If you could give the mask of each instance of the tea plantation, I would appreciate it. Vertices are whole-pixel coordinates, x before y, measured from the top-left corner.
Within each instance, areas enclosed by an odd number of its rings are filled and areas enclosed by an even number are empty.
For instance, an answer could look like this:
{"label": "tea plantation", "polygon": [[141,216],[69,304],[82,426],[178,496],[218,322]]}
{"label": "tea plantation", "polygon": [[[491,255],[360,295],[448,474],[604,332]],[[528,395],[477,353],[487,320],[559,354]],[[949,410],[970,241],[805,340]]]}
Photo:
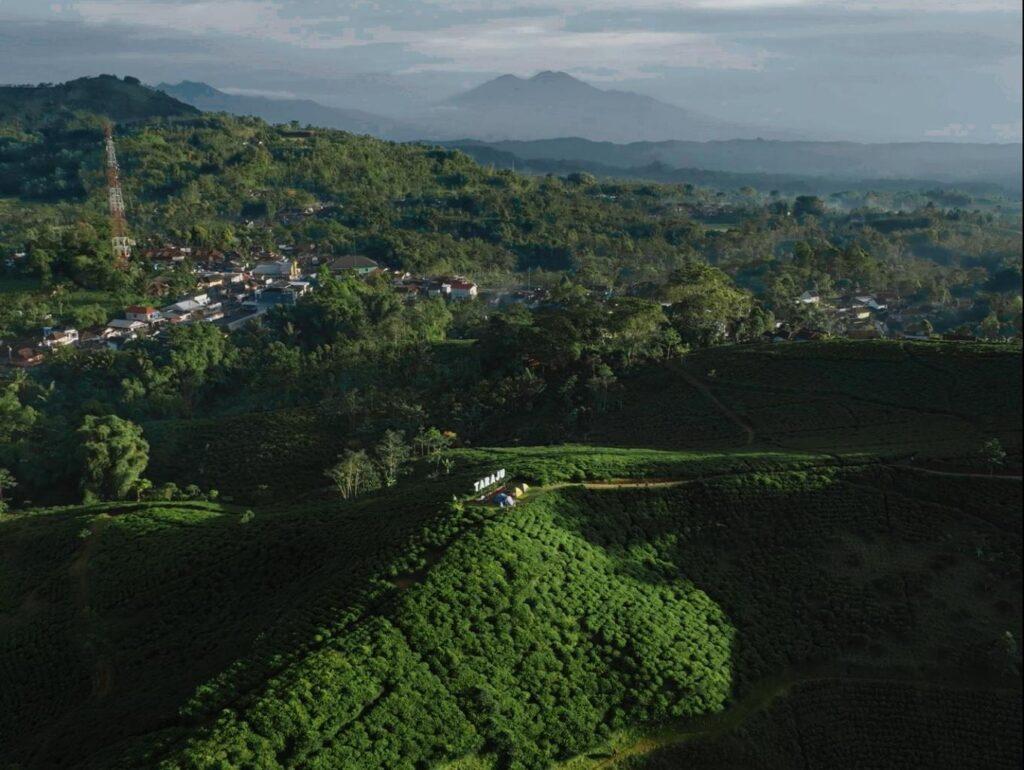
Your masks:
{"label": "tea plantation", "polygon": [[[575,445],[454,449],[450,475],[423,461],[393,487],[342,502],[326,488],[321,469],[345,442],[339,427],[296,411],[236,419],[217,447],[235,446],[238,455],[209,452],[214,422],[191,435],[172,423],[147,425],[157,469],[187,468],[189,446],[198,472],[226,480],[243,458],[259,458],[236,488],[267,483],[262,503],[128,502],[24,511],[0,519],[0,768],[482,768],[851,767],[1018,767],[1021,758],[1021,525],[1019,355],[988,347],[834,345],[714,349],[691,355],[667,375],[644,374],[623,386],[650,398],[631,400]],[[515,508],[501,509],[468,500],[473,480],[498,468],[532,487]],[[1008,450],[1001,468],[982,465],[975,446],[997,436]],[[1018,394],[1013,402],[985,384],[996,377]],[[789,419],[802,397],[812,417]],[[286,448],[271,451],[275,427]]]}
{"label": "tea plantation", "polygon": [[964,455],[966,445],[978,446],[994,436],[1019,456],[1021,443],[1021,370],[1019,349],[1003,345],[832,341],[824,343],[719,347],[698,351],[684,358],[680,367],[659,367],[624,383],[623,407],[595,425],[588,436],[594,443],[671,448],[758,446],[793,450],[862,451],[892,455],[916,452],[936,457]]}

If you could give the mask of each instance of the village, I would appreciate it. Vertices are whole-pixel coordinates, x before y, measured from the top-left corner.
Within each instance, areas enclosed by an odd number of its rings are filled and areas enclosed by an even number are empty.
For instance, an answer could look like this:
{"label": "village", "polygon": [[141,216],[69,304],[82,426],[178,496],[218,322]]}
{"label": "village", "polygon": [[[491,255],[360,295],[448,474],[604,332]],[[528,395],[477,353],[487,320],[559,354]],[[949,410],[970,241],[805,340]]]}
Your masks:
{"label": "village", "polygon": [[[449,302],[480,301],[495,307],[518,303],[533,309],[548,301],[547,289],[522,287],[484,292],[476,282],[462,275],[418,275],[402,270],[393,270],[364,255],[324,255],[313,248],[299,249],[281,243],[275,251],[260,250],[248,255],[166,244],[140,250],[137,257],[154,271],[147,285],[147,301],[129,305],[104,324],[79,329],[68,326],[43,327],[38,337],[0,341],[0,365],[25,369],[43,363],[47,354],[69,345],[82,349],[118,349],[134,339],[159,337],[168,326],[207,322],[229,333],[260,322],[275,307],[290,306],[315,289],[324,271],[335,277],[353,276],[367,281],[387,281],[405,303],[436,297]],[[909,301],[893,291],[830,296],[810,289],[793,298],[794,316],[789,321],[777,321],[761,340],[773,343],[814,341],[837,335],[850,339],[893,339],[967,341],[977,339],[970,329],[949,329],[937,335],[941,315],[969,312],[970,308]],[[184,294],[172,295],[171,287],[184,269],[190,272],[193,288]],[[15,267],[20,253],[8,259],[8,269]],[[605,300],[619,292],[605,291]]]}
{"label": "village", "polygon": [[927,302],[909,300],[892,291],[867,293],[828,295],[809,289],[794,300],[799,309],[795,317],[806,319],[802,322],[777,323],[774,331],[765,332],[765,339],[775,342],[803,342],[837,336],[855,340],[888,339],[928,340],[937,338],[947,341],[972,341],[978,339],[970,328],[950,329],[936,334],[936,328],[943,325],[942,318],[952,314],[969,312],[972,304],[968,301],[950,306]]}
{"label": "village", "polygon": [[[148,302],[129,305],[105,324],[80,329],[67,326],[42,328],[39,337],[3,342],[1,363],[23,369],[41,364],[49,352],[68,346],[84,349],[118,349],[136,338],[159,337],[165,328],[182,324],[209,323],[230,333],[251,324],[260,324],[264,316],[275,307],[294,305],[301,297],[314,290],[324,270],[336,277],[353,276],[366,280],[387,280],[406,303],[434,297],[452,302],[475,301],[480,295],[479,285],[464,276],[418,276],[408,272],[389,270],[363,255],[325,256],[313,253],[291,255],[292,247],[283,244],[274,252],[261,251],[249,256],[197,251],[189,247],[168,245],[141,250],[137,257],[151,266],[155,274],[148,284]],[[196,282],[192,291],[170,298],[171,272],[189,268]]]}

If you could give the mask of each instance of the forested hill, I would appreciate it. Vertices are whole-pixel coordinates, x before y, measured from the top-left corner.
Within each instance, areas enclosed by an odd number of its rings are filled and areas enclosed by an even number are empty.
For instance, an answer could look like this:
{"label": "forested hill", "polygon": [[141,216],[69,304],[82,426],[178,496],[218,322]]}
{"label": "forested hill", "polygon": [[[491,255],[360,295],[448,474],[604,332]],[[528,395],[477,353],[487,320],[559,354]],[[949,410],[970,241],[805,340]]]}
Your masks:
{"label": "forested hill", "polygon": [[85,77],[59,84],[21,85],[0,85],[0,121],[18,121],[31,125],[53,122],[67,113],[78,111],[99,114],[116,121],[131,121],[157,117],[185,116],[198,114],[198,110],[163,93],[142,86],[138,79],[130,77],[120,79],[111,75],[102,75],[95,77]]}

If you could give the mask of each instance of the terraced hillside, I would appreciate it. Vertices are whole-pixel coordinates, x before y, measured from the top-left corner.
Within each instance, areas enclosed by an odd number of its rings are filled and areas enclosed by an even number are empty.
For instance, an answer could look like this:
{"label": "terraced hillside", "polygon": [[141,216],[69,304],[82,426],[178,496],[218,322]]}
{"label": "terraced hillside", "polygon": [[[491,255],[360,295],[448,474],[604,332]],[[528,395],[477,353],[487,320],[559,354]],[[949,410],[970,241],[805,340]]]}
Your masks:
{"label": "terraced hillside", "polygon": [[[818,455],[753,452],[694,454],[640,450],[561,447],[462,451],[453,476],[411,479],[367,501],[258,509],[254,515],[214,506],[129,505],[45,511],[0,523],[3,562],[0,744],[4,760],[20,767],[544,767],[556,763],[585,767],[666,762],[735,766],[730,757],[762,756],[769,766],[822,766],[871,744],[882,758],[928,757],[926,715],[941,714],[944,732],[961,737],[943,755],[1005,768],[1019,761],[1019,653],[1006,641],[1020,639],[1020,482],[995,476],[953,475]],[[511,511],[451,501],[479,472],[497,465],[536,483],[529,498]],[[840,692],[844,711],[824,712]],[[996,711],[988,719],[959,704]]]}

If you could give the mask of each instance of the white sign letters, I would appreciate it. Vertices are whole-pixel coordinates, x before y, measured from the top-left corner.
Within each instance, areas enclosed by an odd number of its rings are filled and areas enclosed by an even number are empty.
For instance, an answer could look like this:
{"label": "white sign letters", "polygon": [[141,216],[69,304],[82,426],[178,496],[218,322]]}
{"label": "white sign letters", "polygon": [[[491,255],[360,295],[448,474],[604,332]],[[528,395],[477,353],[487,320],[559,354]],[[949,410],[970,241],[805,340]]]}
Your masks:
{"label": "white sign letters", "polygon": [[498,471],[475,482],[474,483],[474,492],[478,493],[487,488],[503,480],[506,475],[505,469],[499,469]]}

